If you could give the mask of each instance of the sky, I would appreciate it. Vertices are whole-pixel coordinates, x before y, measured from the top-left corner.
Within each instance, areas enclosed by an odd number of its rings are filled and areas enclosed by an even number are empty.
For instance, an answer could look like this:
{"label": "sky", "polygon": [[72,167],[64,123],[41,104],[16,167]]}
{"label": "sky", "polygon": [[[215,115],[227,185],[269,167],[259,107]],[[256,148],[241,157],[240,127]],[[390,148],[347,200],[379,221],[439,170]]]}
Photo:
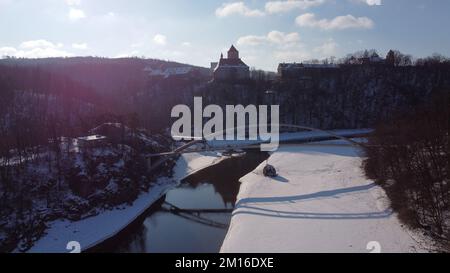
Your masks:
{"label": "sky", "polygon": [[11,56],[33,58],[71,56],[87,56],[118,57],[134,56],[174,61],[209,67],[210,62],[217,61],[221,52],[225,53],[232,43],[237,47],[243,60],[251,67],[275,71],[279,62],[299,62],[315,58],[319,59],[334,56],[338,58],[362,49],[375,49],[383,55],[392,48],[417,57],[428,56],[436,52],[450,57],[450,35],[446,29],[450,24],[450,1],[446,0],[262,0],[237,1],[216,0],[0,0],[0,57]]}

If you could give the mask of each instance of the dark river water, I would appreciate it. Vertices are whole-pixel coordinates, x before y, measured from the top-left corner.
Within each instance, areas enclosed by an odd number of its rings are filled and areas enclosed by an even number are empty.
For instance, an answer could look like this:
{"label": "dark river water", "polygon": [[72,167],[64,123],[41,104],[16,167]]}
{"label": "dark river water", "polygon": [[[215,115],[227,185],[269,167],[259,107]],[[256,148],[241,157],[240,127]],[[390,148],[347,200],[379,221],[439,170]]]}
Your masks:
{"label": "dark river water", "polygon": [[215,253],[219,251],[225,237],[231,217],[231,212],[211,213],[199,212],[173,213],[167,202],[181,209],[232,209],[235,203],[240,184],[237,180],[254,169],[267,158],[267,154],[259,152],[249,151],[244,156],[227,159],[216,165],[205,169],[183,180],[180,186],[168,192],[166,196],[120,234],[93,250],[97,252],[151,253],[169,253],[174,252],[191,253],[200,252]]}

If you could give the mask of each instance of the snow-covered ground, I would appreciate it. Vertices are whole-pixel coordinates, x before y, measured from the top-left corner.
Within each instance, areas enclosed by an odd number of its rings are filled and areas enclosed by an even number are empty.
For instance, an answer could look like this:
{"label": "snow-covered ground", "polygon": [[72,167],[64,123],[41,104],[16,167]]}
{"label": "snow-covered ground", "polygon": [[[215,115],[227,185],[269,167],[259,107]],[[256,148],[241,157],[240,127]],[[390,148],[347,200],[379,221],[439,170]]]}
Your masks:
{"label": "snow-covered ground", "polygon": [[141,194],[133,204],[132,206],[123,206],[114,210],[105,211],[95,216],[74,222],[66,220],[59,220],[52,222],[46,232],[47,234],[40,238],[28,252],[53,253],[70,252],[66,248],[68,242],[73,241],[79,242],[83,251],[115,235],[128,225],[140,215],[169,190],[177,186],[182,179],[204,168],[218,163],[224,158],[217,153],[211,152],[206,153],[194,153],[182,155],[178,160],[174,170],[174,174],[172,178],[164,177],[160,178],[155,186],[151,188],[149,192]]}
{"label": "snow-covered ground", "polygon": [[187,153],[182,155],[177,161],[174,171],[174,178],[179,181],[183,180],[184,178],[197,172],[207,167],[217,164],[221,161],[227,157],[222,157],[220,152],[203,152],[199,153]]}
{"label": "snow-covered ground", "polygon": [[279,176],[274,179],[263,176],[262,172],[265,162],[241,179],[242,183],[229,229],[220,252],[371,252],[366,248],[379,247],[381,252],[422,252],[427,250],[425,239],[402,225],[391,209],[384,190],[365,177],[361,168],[362,159],[361,151],[354,146],[336,145],[332,144],[343,144],[342,141],[330,141],[315,145],[292,147],[282,147],[271,155],[267,162],[277,168]]}

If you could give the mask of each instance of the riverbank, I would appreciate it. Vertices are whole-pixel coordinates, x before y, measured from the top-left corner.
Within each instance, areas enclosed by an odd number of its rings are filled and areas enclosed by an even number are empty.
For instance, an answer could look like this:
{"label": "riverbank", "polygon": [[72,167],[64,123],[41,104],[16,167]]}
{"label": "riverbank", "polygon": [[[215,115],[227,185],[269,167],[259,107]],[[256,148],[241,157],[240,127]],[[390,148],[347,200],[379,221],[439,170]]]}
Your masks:
{"label": "riverbank", "polygon": [[[217,152],[204,152],[200,153],[193,153],[183,154],[177,161],[174,171],[173,177],[163,177],[159,178],[156,184],[147,192],[141,193],[131,206],[124,205],[111,210],[102,211],[98,215],[78,221],[58,220],[51,223],[46,231],[46,235],[39,239],[28,252],[67,252],[66,247],[67,243],[71,241],[76,241],[80,243],[82,250],[86,250],[103,242],[115,236],[122,230],[132,223],[152,205],[170,190],[179,185],[180,182],[187,177],[207,167],[217,164],[228,157],[224,156]],[[284,141],[308,141],[331,137],[323,132],[300,132],[298,133],[286,133],[281,135],[280,139]],[[342,136],[352,136],[369,133],[370,129],[360,129],[358,130],[338,130],[333,132]]]}
{"label": "riverbank", "polygon": [[79,242],[81,246],[81,250],[85,250],[103,242],[117,234],[135,220],[153,204],[170,190],[177,186],[184,178],[207,167],[218,163],[225,158],[218,153],[212,152],[206,152],[202,153],[183,154],[177,161],[174,171],[173,177],[163,177],[159,178],[156,184],[147,192],[141,193],[131,206],[124,205],[111,210],[104,211],[95,216],[78,221],[58,220],[51,222],[44,236],[40,238],[28,252],[35,253],[62,253],[69,252],[66,248],[68,242],[73,241]]}
{"label": "riverbank", "polygon": [[228,232],[221,249],[223,253],[236,252],[356,252],[367,253],[371,250],[385,252],[426,252],[428,248],[427,239],[420,236],[400,223],[396,215],[390,208],[389,202],[383,190],[372,181],[365,177],[361,168],[363,152],[354,146],[347,146],[341,141],[329,141],[314,145],[282,147],[271,155],[267,161],[277,169],[279,176],[274,179],[263,176],[262,170],[266,163],[263,163],[252,172],[241,178],[241,185],[236,205]]}

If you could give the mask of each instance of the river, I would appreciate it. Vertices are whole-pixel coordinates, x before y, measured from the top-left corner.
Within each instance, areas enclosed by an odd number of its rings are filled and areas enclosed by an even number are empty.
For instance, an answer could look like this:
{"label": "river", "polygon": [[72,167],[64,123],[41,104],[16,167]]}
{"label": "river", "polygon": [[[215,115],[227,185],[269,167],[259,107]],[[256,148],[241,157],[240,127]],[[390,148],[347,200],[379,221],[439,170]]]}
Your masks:
{"label": "river", "polygon": [[[235,203],[240,184],[238,179],[253,170],[269,156],[258,151],[248,151],[245,155],[228,159],[194,174],[183,180],[180,186],[170,191],[156,204],[126,229],[113,238],[92,250],[96,252],[145,253],[175,253],[179,252],[186,253],[218,253],[226,235],[231,216],[231,211]],[[174,206],[183,210],[214,209],[228,209],[228,212],[209,212],[173,211]]]}

